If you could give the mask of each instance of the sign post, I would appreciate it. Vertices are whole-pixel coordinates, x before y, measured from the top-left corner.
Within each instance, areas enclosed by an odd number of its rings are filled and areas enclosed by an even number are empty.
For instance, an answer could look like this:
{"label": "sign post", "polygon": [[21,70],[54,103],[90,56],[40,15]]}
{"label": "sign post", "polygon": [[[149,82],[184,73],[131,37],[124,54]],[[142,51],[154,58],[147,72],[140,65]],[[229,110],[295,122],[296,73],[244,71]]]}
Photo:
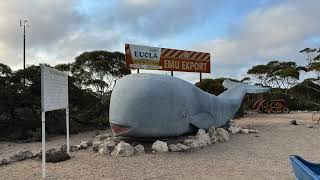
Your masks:
{"label": "sign post", "polygon": [[69,115],[68,92],[68,75],[65,73],[52,68],[41,65],[41,92],[42,120],[41,118],[42,124],[42,177],[45,178],[46,174],[46,157],[45,134],[45,112],[50,111],[61,109],[66,109],[66,115],[67,149],[67,153],[70,154],[69,137]]}
{"label": "sign post", "polygon": [[45,148],[46,150],[45,145],[45,113],[46,112],[42,111],[42,177],[44,178],[46,173],[46,169],[45,165],[46,159]]}

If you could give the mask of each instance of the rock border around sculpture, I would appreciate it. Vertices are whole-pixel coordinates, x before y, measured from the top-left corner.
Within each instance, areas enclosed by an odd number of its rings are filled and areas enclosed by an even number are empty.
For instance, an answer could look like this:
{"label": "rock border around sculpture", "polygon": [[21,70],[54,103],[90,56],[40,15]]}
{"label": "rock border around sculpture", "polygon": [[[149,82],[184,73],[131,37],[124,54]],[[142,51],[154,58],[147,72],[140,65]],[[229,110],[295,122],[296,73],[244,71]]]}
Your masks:
{"label": "rock border around sculpture", "polygon": [[[166,142],[161,140],[157,140],[151,144],[151,152],[156,153],[181,152],[189,151],[189,150],[202,148],[219,142],[223,143],[230,140],[230,135],[239,133],[243,134],[258,133],[260,131],[244,128],[239,127],[233,124],[228,127],[224,127],[228,129],[211,127],[206,131],[200,128],[194,136],[189,136],[180,141],[174,143]],[[103,155],[107,155],[119,157],[126,157],[136,155],[141,155],[146,154],[146,148],[141,144],[137,144],[134,146],[127,142],[122,141],[121,138],[108,134],[97,135],[93,140],[84,140],[80,142],[80,144],[70,146],[70,152],[75,152],[80,150],[84,150],[90,148],[95,152],[97,152]],[[9,158],[4,158],[0,159],[0,166],[5,165],[24,160],[29,159],[41,159],[41,149],[38,153],[34,154],[30,151],[23,150],[19,151]],[[46,162],[57,162],[64,161],[71,158],[66,152],[66,143],[59,149],[52,148],[46,151]]]}

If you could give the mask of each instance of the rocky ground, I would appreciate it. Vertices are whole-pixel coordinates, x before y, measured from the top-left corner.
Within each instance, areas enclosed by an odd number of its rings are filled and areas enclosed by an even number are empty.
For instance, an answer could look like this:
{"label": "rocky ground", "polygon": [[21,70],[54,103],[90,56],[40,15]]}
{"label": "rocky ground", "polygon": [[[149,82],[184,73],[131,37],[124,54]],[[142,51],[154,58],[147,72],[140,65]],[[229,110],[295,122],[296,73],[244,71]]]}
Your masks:
{"label": "rocky ground", "polygon": [[[226,137],[222,134],[213,140],[210,135],[210,132],[201,132],[193,139],[198,141],[190,141],[188,145],[191,146],[203,143],[207,145],[198,149],[192,148],[186,151],[159,153],[151,153],[152,149],[145,154],[140,154],[136,151],[141,151],[141,147],[130,149],[125,153],[130,153],[130,157],[120,157],[122,152],[121,149],[128,146],[123,143],[117,146],[118,152],[113,152],[108,149],[110,144],[106,143],[100,146],[101,152],[94,152],[91,147],[83,150],[72,152],[70,160],[57,163],[47,163],[48,179],[294,179],[294,178],[288,158],[289,154],[298,154],[305,158],[316,162],[320,162],[320,154],[318,153],[320,148],[320,125],[315,125],[310,128],[312,113],[291,113],[289,114],[259,115],[251,115],[240,119],[234,120],[236,124],[242,127],[256,130],[260,133],[254,133],[246,134],[246,130],[239,134],[231,134],[229,142],[217,142],[211,145],[208,145],[210,141],[225,141]],[[0,179],[41,179],[41,163],[39,159],[35,158],[0,166]],[[21,144],[0,142],[0,159],[12,156],[18,151],[25,150],[29,150],[35,155],[41,147],[41,143],[25,143]],[[92,140],[95,136],[97,132],[89,132],[71,136],[71,144],[79,144],[83,140]],[[65,136],[50,138],[47,144],[48,148],[58,147],[65,142]],[[155,149],[161,151],[166,151],[166,146],[159,141]],[[298,125],[292,125],[288,122],[295,119]],[[109,131],[104,131],[99,134],[111,133]],[[197,140],[201,136],[201,141]],[[97,149],[99,151],[99,145]]]}

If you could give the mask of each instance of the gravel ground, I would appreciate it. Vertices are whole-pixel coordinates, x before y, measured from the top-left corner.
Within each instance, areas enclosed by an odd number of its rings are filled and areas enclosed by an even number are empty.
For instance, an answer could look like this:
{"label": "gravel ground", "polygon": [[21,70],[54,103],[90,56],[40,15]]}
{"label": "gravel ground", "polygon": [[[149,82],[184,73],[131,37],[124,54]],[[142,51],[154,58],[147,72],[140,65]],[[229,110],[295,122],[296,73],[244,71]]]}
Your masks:
{"label": "gravel ground", "polygon": [[[292,113],[288,114],[258,115],[252,115],[236,120],[236,123],[242,126],[256,129],[261,133],[248,135],[242,134],[233,135],[228,143],[219,143],[197,150],[186,152],[159,154],[147,154],[139,156],[125,157],[121,157],[104,156],[94,152],[90,149],[72,153],[72,159],[64,162],[56,163],[47,163],[47,179],[89,179],[93,180],[98,179],[233,179],[294,179],[293,173],[288,158],[289,154],[298,154],[306,159],[316,162],[320,162],[320,126],[318,125],[313,128],[307,128],[306,125],[311,123],[311,113]],[[36,160],[26,160],[9,165],[0,167],[0,179],[41,179],[41,162]],[[32,143],[18,144],[1,142],[0,145],[0,157],[6,157],[17,150],[26,149],[36,152],[41,147],[41,143]],[[71,144],[77,144],[83,139],[91,139],[94,135],[94,131],[71,136]],[[65,140],[65,136],[51,138],[47,145],[51,147],[61,145]],[[288,122],[293,119],[297,120],[298,126],[290,125]]]}

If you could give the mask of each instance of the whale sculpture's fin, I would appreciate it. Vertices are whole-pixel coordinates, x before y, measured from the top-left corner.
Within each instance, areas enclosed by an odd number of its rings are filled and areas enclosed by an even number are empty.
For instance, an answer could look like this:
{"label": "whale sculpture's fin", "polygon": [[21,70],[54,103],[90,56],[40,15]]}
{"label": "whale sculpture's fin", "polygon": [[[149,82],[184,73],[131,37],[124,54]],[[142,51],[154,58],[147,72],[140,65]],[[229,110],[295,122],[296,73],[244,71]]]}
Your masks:
{"label": "whale sculpture's fin", "polygon": [[232,80],[224,80],[224,83],[223,81],[222,85],[229,90],[234,88],[237,87],[242,86],[246,91],[246,93],[265,93],[270,91],[270,88],[254,86],[255,85],[249,85],[244,83],[231,81]]}
{"label": "whale sculpture's fin", "polygon": [[213,122],[213,118],[211,114],[207,113],[201,113],[197,114],[193,116],[191,116],[191,120],[190,123],[194,126],[200,129],[207,129],[211,126]]}

